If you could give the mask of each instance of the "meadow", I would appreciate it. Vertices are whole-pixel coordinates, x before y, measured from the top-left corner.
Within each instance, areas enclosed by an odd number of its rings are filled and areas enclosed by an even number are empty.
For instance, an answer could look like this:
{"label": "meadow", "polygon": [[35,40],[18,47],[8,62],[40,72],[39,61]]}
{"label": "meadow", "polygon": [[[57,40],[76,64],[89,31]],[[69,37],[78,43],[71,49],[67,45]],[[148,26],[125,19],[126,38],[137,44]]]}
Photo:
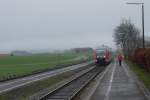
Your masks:
{"label": "meadow", "polygon": [[64,65],[65,65],[81,61],[90,58],[90,54],[84,53],[83,53],[65,52],[63,53],[48,53],[38,54],[34,54],[30,56],[12,56],[0,57],[0,80],[3,80],[8,79],[13,77],[17,77],[19,76],[31,74],[35,72],[47,69],[52,69],[59,66]]}

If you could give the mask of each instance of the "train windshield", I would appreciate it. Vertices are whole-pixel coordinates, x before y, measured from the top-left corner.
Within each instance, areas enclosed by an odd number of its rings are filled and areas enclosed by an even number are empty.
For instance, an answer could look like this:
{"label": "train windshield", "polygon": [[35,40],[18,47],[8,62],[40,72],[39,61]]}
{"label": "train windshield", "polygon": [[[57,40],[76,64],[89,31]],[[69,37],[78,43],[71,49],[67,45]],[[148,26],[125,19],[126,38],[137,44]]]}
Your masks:
{"label": "train windshield", "polygon": [[98,49],[97,51],[96,49],[96,54],[99,55],[104,55],[105,53],[105,51],[100,49]]}

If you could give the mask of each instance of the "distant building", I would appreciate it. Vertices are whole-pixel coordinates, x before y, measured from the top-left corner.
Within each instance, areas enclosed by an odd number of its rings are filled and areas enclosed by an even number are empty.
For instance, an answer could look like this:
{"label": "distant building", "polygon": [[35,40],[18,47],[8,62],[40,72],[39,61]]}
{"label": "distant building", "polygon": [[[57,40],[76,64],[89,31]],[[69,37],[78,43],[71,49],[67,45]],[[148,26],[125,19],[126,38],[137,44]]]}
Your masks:
{"label": "distant building", "polygon": [[86,48],[73,48],[72,51],[77,53],[88,52],[92,52],[93,50],[94,49],[88,47]]}
{"label": "distant building", "polygon": [[32,55],[32,53],[25,51],[12,51],[11,54],[11,56],[28,56]]}
{"label": "distant building", "polygon": [[112,48],[110,48],[110,47],[106,45],[103,45],[96,48],[97,49],[105,49],[112,50]]}

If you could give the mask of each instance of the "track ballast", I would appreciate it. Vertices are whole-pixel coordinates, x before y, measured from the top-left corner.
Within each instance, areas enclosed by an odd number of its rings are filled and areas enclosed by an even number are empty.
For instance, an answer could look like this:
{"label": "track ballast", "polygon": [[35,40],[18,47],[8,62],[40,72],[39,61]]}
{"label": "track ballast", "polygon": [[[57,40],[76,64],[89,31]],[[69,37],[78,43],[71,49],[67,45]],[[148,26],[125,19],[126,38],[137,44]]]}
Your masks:
{"label": "track ballast", "polygon": [[66,84],[52,92],[41,98],[39,99],[42,100],[70,100],[74,99],[77,94],[93,79],[100,73],[104,70],[105,67],[96,67],[91,70],[82,75]]}

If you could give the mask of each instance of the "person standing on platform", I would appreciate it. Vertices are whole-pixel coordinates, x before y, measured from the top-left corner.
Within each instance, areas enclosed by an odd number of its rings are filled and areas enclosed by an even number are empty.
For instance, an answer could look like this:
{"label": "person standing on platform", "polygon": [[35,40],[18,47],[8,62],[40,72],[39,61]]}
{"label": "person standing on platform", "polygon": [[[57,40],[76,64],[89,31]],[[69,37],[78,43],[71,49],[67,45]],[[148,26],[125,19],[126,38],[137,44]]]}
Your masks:
{"label": "person standing on platform", "polygon": [[120,66],[122,66],[123,55],[120,53],[117,57],[118,61]]}

